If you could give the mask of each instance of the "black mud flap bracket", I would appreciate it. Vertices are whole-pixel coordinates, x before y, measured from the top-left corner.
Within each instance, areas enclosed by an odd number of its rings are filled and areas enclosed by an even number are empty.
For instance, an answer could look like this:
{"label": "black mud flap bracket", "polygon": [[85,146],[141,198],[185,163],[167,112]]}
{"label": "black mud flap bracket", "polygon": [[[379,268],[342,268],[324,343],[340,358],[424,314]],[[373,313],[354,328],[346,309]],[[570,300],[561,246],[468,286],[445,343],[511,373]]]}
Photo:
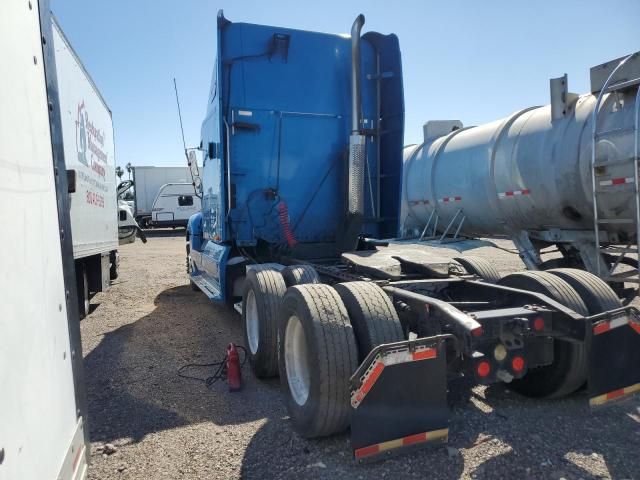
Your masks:
{"label": "black mud flap bracket", "polygon": [[621,399],[635,393],[640,393],[640,311],[633,307],[625,307],[592,317],[592,334],[589,341],[589,365],[588,378],[589,402],[591,407],[599,407],[612,401]]}
{"label": "black mud flap bracket", "polygon": [[351,425],[351,442],[355,460],[361,461],[409,447],[431,443],[445,443],[448,438],[449,411],[447,405],[447,366],[445,345],[447,340],[455,342],[453,335],[440,335],[378,346],[372,350],[350,379]]}

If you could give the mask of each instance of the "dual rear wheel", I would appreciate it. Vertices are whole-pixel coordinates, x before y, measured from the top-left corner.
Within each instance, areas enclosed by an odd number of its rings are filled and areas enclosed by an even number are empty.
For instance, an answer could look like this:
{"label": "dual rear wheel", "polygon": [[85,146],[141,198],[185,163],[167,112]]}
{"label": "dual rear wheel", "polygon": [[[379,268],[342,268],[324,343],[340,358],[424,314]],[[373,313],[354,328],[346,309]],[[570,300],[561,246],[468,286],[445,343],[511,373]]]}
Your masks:
{"label": "dual rear wheel", "polygon": [[[349,414],[349,380],[358,365],[376,345],[404,340],[404,334],[392,302],[381,288],[370,282],[349,282],[331,286],[319,283],[319,278],[314,269],[267,264],[248,269],[243,298],[243,321],[249,358],[256,376],[263,378],[279,375],[293,424],[302,436],[310,438],[329,435],[347,429]],[[556,269],[546,272],[520,272],[501,278],[491,271],[490,280],[505,286],[542,293],[585,317],[621,306],[620,301],[608,285],[593,275],[583,271],[571,269]],[[523,378],[512,382],[512,389],[526,395],[536,397],[558,397],[572,393],[586,382],[587,360],[584,344],[553,340],[554,359],[553,364],[531,370]],[[463,266],[477,275],[485,266],[472,263]]]}
{"label": "dual rear wheel", "polygon": [[264,265],[257,268],[248,269],[243,298],[243,322],[249,358],[256,376],[263,378],[274,376],[279,373],[287,404],[294,425],[301,435],[309,438],[329,435],[345,430],[349,422],[349,379],[362,359],[377,345],[403,340],[403,331],[392,303],[380,287],[368,282],[353,282],[331,286],[319,283],[317,272],[308,266],[283,267],[274,265]]}
{"label": "dual rear wheel", "polygon": [[[515,273],[502,278],[498,283],[505,286],[541,293],[576,312],[585,316],[592,315],[616,308],[621,306],[621,302],[611,288],[603,281],[594,275],[581,270],[564,268],[545,271],[531,271]],[[514,390],[527,396],[555,398],[570,394],[578,389],[587,381],[587,353],[584,343],[575,343],[555,339],[553,345],[554,360],[552,364],[531,370],[523,378],[513,381],[511,385]]]}

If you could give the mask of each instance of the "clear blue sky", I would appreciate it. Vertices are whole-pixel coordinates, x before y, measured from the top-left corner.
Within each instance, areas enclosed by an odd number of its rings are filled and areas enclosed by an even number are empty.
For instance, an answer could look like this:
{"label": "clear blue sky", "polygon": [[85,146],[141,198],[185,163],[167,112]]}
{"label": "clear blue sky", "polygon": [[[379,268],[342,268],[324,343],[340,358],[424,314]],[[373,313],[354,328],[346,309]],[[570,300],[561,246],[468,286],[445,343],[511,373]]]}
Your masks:
{"label": "clear blue sky", "polygon": [[548,103],[548,79],[568,73],[570,91],[585,93],[589,87],[589,67],[640,49],[640,0],[529,1],[503,0],[489,1],[403,0],[347,1],[240,0],[220,1],[190,0],[51,0],[52,10],[114,113],[117,165],[181,165],[185,163],[177,118],[172,79],[176,76],[180,91],[187,145],[192,147],[199,143],[200,124],[204,116],[215,51],[216,12],[222,8],[229,20],[346,34],[358,12],[366,15],[365,30],[398,34],[403,57],[406,121],[405,138],[407,144],[421,140],[423,122],[430,119],[461,119],[465,125],[479,124],[499,118],[526,106]]}

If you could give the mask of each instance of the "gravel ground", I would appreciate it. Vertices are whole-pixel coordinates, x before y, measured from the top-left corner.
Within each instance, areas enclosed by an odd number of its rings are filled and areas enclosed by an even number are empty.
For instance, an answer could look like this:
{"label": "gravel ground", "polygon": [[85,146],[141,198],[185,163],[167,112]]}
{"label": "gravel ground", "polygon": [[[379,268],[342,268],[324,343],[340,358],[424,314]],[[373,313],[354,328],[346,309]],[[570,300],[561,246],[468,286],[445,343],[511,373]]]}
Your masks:
{"label": "gravel ground", "polygon": [[[501,386],[454,389],[449,441],[448,446],[417,451],[376,463],[356,465],[350,456],[348,434],[312,441],[300,438],[292,429],[280,396],[278,380],[258,382],[247,368],[243,369],[244,390],[229,394],[221,381],[208,389],[203,383],[178,377],[177,368],[187,363],[206,363],[220,360],[229,341],[243,343],[238,314],[208,301],[202,293],[191,291],[185,274],[184,237],[154,234],[147,244],[137,243],[121,248],[121,275],[110,290],[93,298],[94,310],[81,324],[85,361],[91,443],[90,479],[309,478],[567,478],[640,478],[640,403],[637,398],[591,414],[584,392],[558,401],[531,401]],[[490,258],[503,273],[523,268],[516,256],[491,248],[482,248],[473,253]],[[212,373],[211,367],[191,371],[204,377]]]}

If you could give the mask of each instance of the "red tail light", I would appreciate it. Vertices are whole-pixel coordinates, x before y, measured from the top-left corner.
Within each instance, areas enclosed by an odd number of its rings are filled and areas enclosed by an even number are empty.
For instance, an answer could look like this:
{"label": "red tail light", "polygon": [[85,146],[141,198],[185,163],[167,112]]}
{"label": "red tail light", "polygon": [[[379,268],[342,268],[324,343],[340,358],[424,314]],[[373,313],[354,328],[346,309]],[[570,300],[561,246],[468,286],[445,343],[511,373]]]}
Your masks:
{"label": "red tail light", "polygon": [[516,356],[512,358],[511,363],[512,370],[517,373],[519,373],[523,371],[525,366],[525,362],[523,357],[519,356]]}
{"label": "red tail light", "polygon": [[533,322],[533,326],[534,330],[539,331],[540,331],[544,330],[545,326],[545,322],[543,318],[541,317],[536,317]]}
{"label": "red tail light", "polygon": [[487,361],[482,361],[477,364],[476,368],[476,372],[479,377],[483,378],[488,376],[491,372],[491,366],[489,362]]}

